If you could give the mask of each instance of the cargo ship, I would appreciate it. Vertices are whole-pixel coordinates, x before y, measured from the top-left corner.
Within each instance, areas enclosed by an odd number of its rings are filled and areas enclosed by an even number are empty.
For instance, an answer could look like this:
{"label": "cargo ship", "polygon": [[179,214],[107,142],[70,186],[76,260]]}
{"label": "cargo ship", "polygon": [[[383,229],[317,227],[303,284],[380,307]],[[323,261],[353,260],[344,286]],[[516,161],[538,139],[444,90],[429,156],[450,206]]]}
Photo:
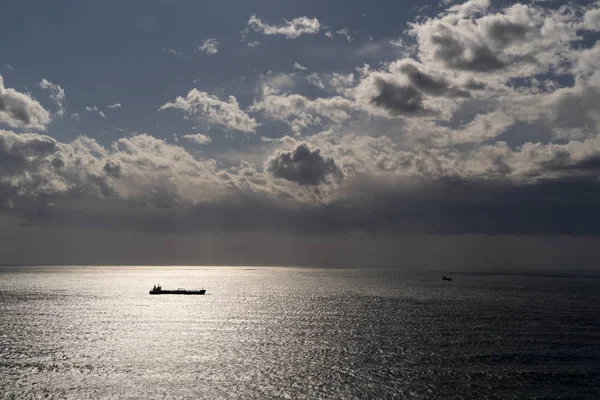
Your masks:
{"label": "cargo ship", "polygon": [[205,289],[193,290],[188,290],[181,288],[179,288],[175,290],[165,290],[159,285],[154,285],[153,289],[149,291],[149,294],[153,295],[164,294],[169,294],[192,295],[204,295],[206,291]]}

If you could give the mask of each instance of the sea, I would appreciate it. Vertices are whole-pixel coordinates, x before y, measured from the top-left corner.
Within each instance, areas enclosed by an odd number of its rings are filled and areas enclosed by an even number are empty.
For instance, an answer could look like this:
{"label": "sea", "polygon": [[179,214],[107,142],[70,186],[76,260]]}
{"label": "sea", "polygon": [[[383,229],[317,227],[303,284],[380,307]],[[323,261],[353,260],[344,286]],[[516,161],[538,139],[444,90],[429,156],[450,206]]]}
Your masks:
{"label": "sea", "polygon": [[[442,272],[393,268],[195,267],[0,266],[0,399],[600,399],[600,276],[577,275],[459,272],[451,273],[452,282],[442,281]],[[205,288],[206,296],[148,295],[155,283],[166,289]]]}

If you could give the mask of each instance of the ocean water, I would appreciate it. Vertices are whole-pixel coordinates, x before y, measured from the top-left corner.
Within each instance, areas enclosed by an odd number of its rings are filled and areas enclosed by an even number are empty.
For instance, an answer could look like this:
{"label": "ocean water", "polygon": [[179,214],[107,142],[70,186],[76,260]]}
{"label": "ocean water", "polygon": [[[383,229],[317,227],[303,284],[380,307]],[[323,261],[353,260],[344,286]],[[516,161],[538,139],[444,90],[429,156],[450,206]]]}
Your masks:
{"label": "ocean water", "polygon": [[[440,273],[377,269],[335,269],[232,267],[0,267],[0,399],[361,399],[600,399],[600,278],[455,274],[453,282],[442,282]],[[150,296],[147,291],[158,282],[165,288],[207,288],[206,296]]]}

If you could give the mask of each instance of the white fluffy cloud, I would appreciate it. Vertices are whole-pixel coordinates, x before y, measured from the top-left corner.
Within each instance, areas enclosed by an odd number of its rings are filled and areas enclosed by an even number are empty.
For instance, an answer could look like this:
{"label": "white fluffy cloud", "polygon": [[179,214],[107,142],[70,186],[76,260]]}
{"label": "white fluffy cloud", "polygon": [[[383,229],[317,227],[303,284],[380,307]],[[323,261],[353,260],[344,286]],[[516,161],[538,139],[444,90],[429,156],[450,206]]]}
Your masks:
{"label": "white fluffy cloud", "polygon": [[[305,183],[311,186],[321,182],[326,183],[326,177],[337,172],[333,161],[320,155],[319,151],[311,148],[308,160],[291,159],[289,167],[297,170],[297,179],[279,179],[265,173],[251,164],[243,162],[237,167],[223,168],[212,158],[200,159],[183,148],[146,134],[140,134],[119,139],[106,148],[88,137],[80,137],[71,142],[61,143],[50,137],[31,133],[18,134],[8,131],[0,131],[0,194],[2,198],[16,199],[22,195],[32,199],[41,196],[50,196],[58,200],[79,197],[126,200],[138,204],[147,204],[155,207],[180,206],[215,202],[221,199],[233,199],[240,196],[257,195],[274,199],[282,197],[301,202],[315,201],[315,194],[309,189],[303,189],[304,182],[298,182],[309,169],[315,173]],[[191,134],[184,137],[189,140],[206,142],[204,135]]]}
{"label": "white fluffy cloud", "polygon": [[122,107],[120,103],[115,103],[107,106],[109,107],[107,108],[113,109],[120,108]]}
{"label": "white fluffy cloud", "polygon": [[410,23],[410,31],[417,38],[419,59],[424,63],[444,69],[465,73],[484,75],[502,80],[512,77],[528,76],[559,68],[569,56],[570,43],[578,38],[576,31],[577,20],[566,9],[550,10],[523,4],[516,4],[496,12],[488,12],[491,3],[487,0],[472,0],[462,4],[453,6],[437,17],[428,19],[421,23]]}
{"label": "white fluffy cloud", "polygon": [[21,93],[11,88],[5,88],[4,83],[3,76],[0,76],[0,122],[14,128],[24,128],[41,130],[45,130],[47,125],[51,122],[50,114],[39,102],[33,99],[30,95]]}
{"label": "white fluffy cloud", "polygon": [[[31,133],[18,134],[8,131],[0,131],[0,165],[2,190],[12,189],[16,195],[68,194],[84,192],[92,196],[128,199],[196,202],[216,199],[226,194],[259,193],[277,197],[283,191],[293,187],[282,181],[280,188],[268,179],[268,174],[300,187],[288,194],[295,193],[299,201],[311,200],[302,196],[301,187],[322,184],[338,184],[342,177],[377,176],[436,179],[458,178],[465,179],[509,179],[524,183],[573,177],[596,177],[600,175],[600,135],[581,141],[573,141],[563,144],[526,143],[514,150],[502,142],[485,145],[467,151],[445,148],[433,148],[410,151],[400,149],[388,136],[372,137],[326,131],[312,137],[307,141],[299,141],[290,137],[266,141],[267,148],[280,147],[272,155],[266,154],[264,171],[247,164],[242,168],[224,169],[213,159],[198,159],[183,148],[145,134],[119,139],[109,147],[102,146],[92,139],[81,137],[70,143],[61,143],[50,137]],[[204,135],[191,134],[183,136],[191,141],[206,143]],[[344,194],[331,192],[331,201]]]}
{"label": "white fluffy cloud", "polygon": [[182,136],[185,139],[191,142],[193,142],[200,145],[211,143],[211,138],[206,135],[200,134],[187,134]]}
{"label": "white fluffy cloud", "polygon": [[189,115],[199,115],[204,117],[211,123],[221,125],[229,129],[237,130],[243,132],[254,132],[258,125],[256,121],[240,109],[237,99],[233,96],[229,97],[228,101],[224,101],[215,96],[194,88],[188,93],[186,97],[177,97],[174,101],[166,103],[159,108],[160,111],[172,108],[180,109],[184,111]]}
{"label": "white fluffy cloud", "polygon": [[350,113],[355,109],[354,102],[339,96],[328,98],[319,98],[312,100],[306,97],[296,94],[281,93],[269,87],[264,87],[262,97],[250,107],[251,111],[261,113],[270,119],[288,123],[292,128],[295,133],[299,133],[304,129],[312,125],[317,125],[329,121],[338,123],[342,123],[350,118]]}
{"label": "white fluffy cloud", "polygon": [[282,25],[270,25],[265,23],[254,14],[249,20],[247,26],[254,31],[260,32],[265,35],[281,35],[285,36],[289,39],[294,39],[303,35],[314,34],[318,33],[321,27],[319,20],[317,18],[299,17],[295,18],[290,21],[286,20]]}
{"label": "white fluffy cloud", "polygon": [[587,11],[584,17],[584,21],[579,25],[579,28],[592,31],[600,31],[600,8],[594,8]]}

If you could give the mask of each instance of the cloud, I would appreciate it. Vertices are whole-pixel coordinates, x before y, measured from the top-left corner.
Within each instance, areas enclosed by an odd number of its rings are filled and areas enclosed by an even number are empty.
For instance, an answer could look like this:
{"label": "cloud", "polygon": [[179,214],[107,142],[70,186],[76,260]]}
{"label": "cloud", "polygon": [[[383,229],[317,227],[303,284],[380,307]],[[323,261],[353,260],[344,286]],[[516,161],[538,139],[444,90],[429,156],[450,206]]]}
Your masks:
{"label": "cloud", "polygon": [[112,160],[111,159],[107,159],[103,168],[103,170],[106,174],[107,176],[114,177],[120,177],[122,172],[122,167],[120,163]]}
{"label": "cloud", "polygon": [[[390,44],[395,47],[403,48],[405,45],[402,39],[400,38],[398,39],[390,40]],[[371,40],[370,40],[371,42],[373,41]]]}
{"label": "cloud", "polygon": [[254,132],[258,125],[256,121],[239,108],[239,105],[235,96],[230,96],[227,102],[222,100],[215,96],[194,88],[189,92],[185,98],[181,97],[177,97],[174,101],[162,105],[158,110],[161,111],[171,108],[181,109],[189,115],[199,115],[204,117],[211,123],[224,126],[229,129],[233,129],[243,132]]}
{"label": "cloud", "polygon": [[409,62],[401,62],[393,65],[392,69],[396,69],[407,77],[413,86],[422,92],[435,96],[460,97],[470,98],[470,93],[464,89],[457,87],[452,87],[449,81],[442,77],[436,77],[420,70],[417,66]]}
{"label": "cloud", "polygon": [[374,81],[377,91],[371,99],[371,102],[386,109],[393,115],[413,115],[424,114],[426,111],[423,105],[423,100],[421,94],[411,86],[404,86],[391,82],[386,81],[381,78]]}
{"label": "cloud", "polygon": [[[217,198],[219,191],[227,191],[227,181],[218,175],[214,160],[199,161],[180,146],[171,145],[164,141],[145,134],[138,134],[130,137],[117,139],[110,147],[103,147],[93,140],[83,137],[69,143],[60,143],[53,158],[61,160],[59,169],[53,168],[54,174],[59,176],[73,189],[63,194],[69,198],[76,195],[92,198],[124,200],[137,204],[147,204],[157,207],[173,206],[177,204],[192,204],[197,201]],[[45,162],[50,163],[52,158],[48,157]]]}
{"label": "cloud", "polygon": [[334,72],[328,73],[318,73],[314,72],[303,77],[308,83],[320,89],[328,92],[335,93],[349,97],[351,97],[350,90],[354,85],[356,79],[353,72],[346,74]]}
{"label": "cloud", "polygon": [[207,38],[198,49],[199,50],[204,52],[209,55],[213,55],[217,54],[218,50],[219,42],[214,38]]}
{"label": "cloud", "polygon": [[345,37],[348,43],[352,42],[353,39],[348,28],[343,28],[343,29],[336,31],[336,34]]}
{"label": "cloud", "polygon": [[50,155],[57,150],[57,144],[56,140],[48,136],[29,133],[17,134],[10,131],[0,130],[0,160],[1,158],[0,167],[4,174],[4,178],[9,174],[25,170],[35,159]]}
{"label": "cloud", "polygon": [[38,85],[42,88],[51,91],[51,97],[57,104],[59,108],[55,114],[60,117],[62,117],[66,110],[64,106],[65,97],[65,93],[64,89],[60,86],[49,81],[44,78]]}
{"label": "cloud", "polygon": [[121,108],[122,107],[120,103],[115,103],[111,105],[108,105],[108,108],[113,109],[117,108]]}
{"label": "cloud", "polygon": [[306,77],[306,80],[311,84],[321,89],[325,89],[325,86],[320,76],[316,73],[312,73]]}
{"label": "cloud", "polygon": [[[299,142],[292,138],[265,141],[264,146],[283,146],[265,160],[262,170],[249,163],[242,163],[236,168],[224,168],[211,158],[199,159],[181,147],[145,134],[121,138],[106,148],[86,136],[64,144],[44,135],[1,131],[0,136],[0,197],[14,205],[4,213],[15,213],[35,224],[49,219],[59,222],[163,232],[170,226],[176,226],[180,231],[282,229],[305,232],[351,231],[403,233],[583,233],[598,232],[600,216],[594,210],[600,191],[596,181],[600,175],[600,137],[560,144],[527,143],[515,150],[500,142],[467,150],[436,148],[402,151],[388,137],[371,137],[328,131]],[[56,205],[48,210],[49,201]]]}
{"label": "cloud", "polygon": [[100,110],[97,106],[93,105],[95,106],[87,106],[85,107],[86,111],[91,112],[97,112],[99,116],[103,118],[103,119],[107,119],[107,118],[104,112]]}
{"label": "cloud", "polygon": [[427,110],[424,104],[424,98],[421,92],[408,82],[399,80],[394,76],[388,73],[369,73],[355,89],[354,95],[358,104],[361,104],[366,111],[375,115],[396,117],[401,116],[422,116],[431,114],[431,110]]}
{"label": "cloud", "polygon": [[0,123],[3,123],[13,128],[22,128],[35,129],[43,131],[51,121],[50,115],[48,111],[44,109],[40,103],[32,98],[27,94],[20,93],[13,89],[4,87],[4,79],[0,75]]}
{"label": "cloud", "polygon": [[311,148],[305,143],[301,143],[296,148],[291,151],[278,151],[265,163],[265,170],[270,173],[276,178],[280,178],[297,183],[301,185],[316,185],[327,182],[329,177],[333,176],[339,179],[342,175],[332,158],[324,158],[321,154],[321,150],[317,148]]}
{"label": "cloud", "polygon": [[69,189],[69,185],[67,181],[53,174],[54,168],[50,167],[52,157],[59,149],[57,141],[48,136],[31,133],[16,134],[10,131],[0,130],[0,197],[7,198],[11,193],[15,199],[21,196],[37,196],[54,193],[62,193]]}
{"label": "cloud", "polygon": [[593,31],[600,31],[600,8],[594,8],[589,10],[585,13],[584,20],[577,28]]}
{"label": "cloud", "polygon": [[211,143],[211,138],[205,135],[201,134],[187,134],[182,136],[185,139],[200,145]]}
{"label": "cloud", "polygon": [[169,54],[178,57],[179,59],[182,55],[181,53],[171,48],[163,47],[162,50],[163,51]]}
{"label": "cloud", "polygon": [[368,68],[361,70],[359,83],[354,87],[350,87],[354,81],[354,75],[348,76],[346,81],[338,81],[339,88],[338,92],[346,96],[353,97],[360,108],[365,112],[373,116],[390,118],[451,118],[452,114],[464,103],[473,98],[484,98],[490,95],[490,91],[482,91],[487,88],[486,84],[466,75],[458,77],[444,70],[437,70],[428,65],[409,59],[402,59],[387,64],[383,69],[375,70]]}
{"label": "cloud", "polygon": [[[184,147],[144,134],[134,134],[104,145],[85,137],[62,143],[43,135],[6,132],[0,142],[0,207],[34,221],[78,215],[82,223],[156,231],[254,231],[409,233],[599,234],[600,216],[595,207],[600,197],[600,114],[597,105],[600,101],[600,47],[591,31],[592,7],[518,5],[491,7],[489,2],[479,0],[451,6],[439,14],[413,21],[401,45],[411,51],[393,52],[387,37],[384,48],[391,51],[382,59],[355,69],[352,63],[337,71],[306,74],[298,63],[294,72],[259,75],[252,105],[242,109],[234,96],[227,99],[195,89],[159,108],[177,108],[206,122],[242,132],[258,132],[262,137],[248,146],[225,150],[211,148],[210,157],[193,146]],[[257,18],[250,28],[296,38],[291,22],[278,26],[265,25]],[[211,138],[191,133],[182,138],[203,145]],[[120,211],[105,211],[117,204]],[[95,105],[89,111],[101,112]]]}
{"label": "cloud", "polygon": [[353,102],[339,96],[328,98],[318,98],[314,100],[308,98],[297,94],[282,94],[275,90],[269,87],[263,87],[263,96],[259,99],[248,109],[253,112],[260,112],[266,117],[274,120],[287,122],[292,128],[294,132],[298,133],[302,130],[312,125],[321,125],[325,120],[338,123],[342,123],[350,118],[350,113],[356,108]]}
{"label": "cloud", "polygon": [[490,3],[486,0],[473,0],[459,5],[453,6],[436,18],[430,18],[421,23],[410,23],[410,33],[416,37],[419,48],[419,58],[422,62],[435,64],[448,69],[481,73],[494,73],[498,76],[523,76],[546,72],[550,68],[559,66],[568,55],[570,42],[577,39],[575,22],[560,10],[552,11],[529,5],[516,4],[494,13],[488,12]]}
{"label": "cloud", "polygon": [[304,71],[308,69],[306,67],[302,65],[297,62],[296,61],[293,65],[293,68],[297,70]]}
{"label": "cloud", "polygon": [[251,29],[257,32],[260,32],[265,35],[282,35],[289,39],[295,39],[303,35],[317,34],[321,27],[318,18],[298,17],[291,20],[292,21],[285,20],[284,24],[280,25],[271,25],[263,23],[255,14],[249,20],[247,25]]}
{"label": "cloud", "polygon": [[469,122],[463,123],[456,127],[452,127],[440,125],[434,122],[421,120],[416,121],[412,120],[407,120],[404,127],[407,137],[411,137],[415,140],[424,145],[438,147],[446,147],[468,143],[481,143],[485,141],[494,139],[506,132],[508,128],[515,123],[515,118],[510,116],[500,110],[496,110],[486,114],[482,113],[477,115]]}
{"label": "cloud", "polygon": [[263,84],[268,86],[278,91],[285,91],[293,89],[295,85],[295,74],[277,73],[268,73],[267,75],[262,77]]}

